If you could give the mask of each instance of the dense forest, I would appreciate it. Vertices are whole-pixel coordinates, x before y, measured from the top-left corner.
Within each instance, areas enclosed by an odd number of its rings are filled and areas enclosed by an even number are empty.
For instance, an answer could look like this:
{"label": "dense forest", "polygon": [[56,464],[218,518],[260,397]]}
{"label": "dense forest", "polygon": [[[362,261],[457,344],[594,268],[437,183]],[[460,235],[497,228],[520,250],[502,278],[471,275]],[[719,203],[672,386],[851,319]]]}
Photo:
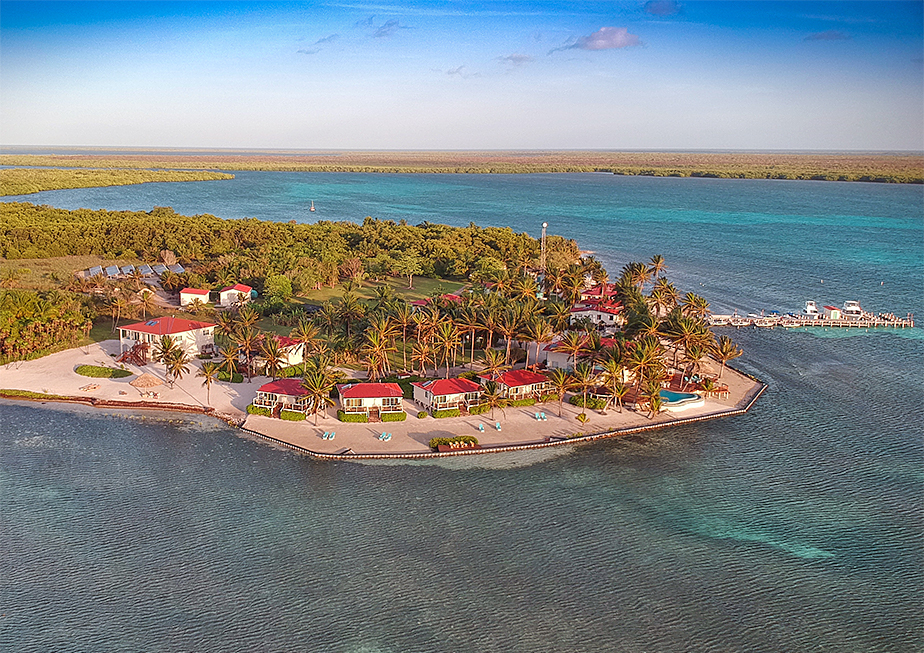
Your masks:
{"label": "dense forest", "polygon": [[307,153],[280,152],[266,154],[206,151],[192,155],[165,152],[149,154],[97,154],[91,149],[80,155],[1,155],[1,165],[127,168],[165,168],[323,172],[410,173],[505,173],[606,172],[624,175],[888,182],[893,183],[924,183],[924,156],[918,153],[667,152],[573,151],[529,151],[381,152],[322,151]]}
{"label": "dense forest", "polygon": [[77,294],[56,290],[42,293],[22,290],[0,290],[0,364],[15,360],[35,358],[59,349],[75,346],[89,331],[92,325],[91,316],[95,314],[88,304],[87,298]]}
{"label": "dense forest", "polygon": [[24,168],[0,169],[0,196],[23,195],[49,190],[127,185],[152,182],[173,182],[233,179],[232,174],[198,170],[93,169],[72,168],[68,169]]}

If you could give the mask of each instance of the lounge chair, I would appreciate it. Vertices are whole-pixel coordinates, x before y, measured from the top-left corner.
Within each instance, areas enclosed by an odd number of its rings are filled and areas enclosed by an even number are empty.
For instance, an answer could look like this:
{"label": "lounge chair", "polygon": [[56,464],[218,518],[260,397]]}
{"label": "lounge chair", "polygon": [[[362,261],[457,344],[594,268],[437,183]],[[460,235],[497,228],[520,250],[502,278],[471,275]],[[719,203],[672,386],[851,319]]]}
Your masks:
{"label": "lounge chair", "polygon": [[335,432],[331,432],[329,435],[328,439],[331,440],[333,440],[335,437]]}
{"label": "lounge chair", "polygon": [[501,431],[501,426],[499,422],[497,422],[496,425],[496,429],[497,431]]}
{"label": "lounge chair", "polygon": [[321,438],[326,440],[327,439],[328,439],[329,432],[324,432]]}
{"label": "lounge chair", "polygon": [[478,427],[479,431],[483,433],[484,431],[484,425],[480,423],[479,423]]}
{"label": "lounge chair", "polygon": [[540,414],[542,422],[547,420],[546,416],[544,412],[543,412],[541,413]]}

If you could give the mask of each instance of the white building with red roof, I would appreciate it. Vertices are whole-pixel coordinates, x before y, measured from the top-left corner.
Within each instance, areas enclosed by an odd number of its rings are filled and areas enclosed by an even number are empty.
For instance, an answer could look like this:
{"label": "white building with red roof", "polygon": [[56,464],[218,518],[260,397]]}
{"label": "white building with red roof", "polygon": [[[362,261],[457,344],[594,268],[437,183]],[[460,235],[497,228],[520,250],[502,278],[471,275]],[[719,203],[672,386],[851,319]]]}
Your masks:
{"label": "white building with red roof", "polygon": [[510,370],[497,375],[483,374],[478,377],[483,385],[490,381],[496,382],[503,397],[513,400],[532,398],[538,398],[550,391],[550,385],[548,379],[542,374],[526,370]]}
{"label": "white building with red roof", "polygon": [[434,302],[445,304],[459,304],[463,302],[464,298],[458,294],[448,293],[435,298],[428,298],[412,301],[411,305],[413,309],[418,310],[425,307]]}
{"label": "white building with red roof", "polygon": [[345,414],[363,414],[372,419],[379,418],[385,413],[397,413],[404,412],[402,403],[403,391],[397,383],[383,383],[357,382],[337,385],[337,389],[340,397],[341,409]]}
{"label": "white building with red roof", "polygon": [[570,322],[573,324],[582,319],[587,318],[593,323],[599,326],[616,326],[622,324],[624,320],[621,314],[623,309],[621,303],[617,301],[599,300],[588,300],[575,305],[571,309]]}
{"label": "white building with red roof", "polygon": [[214,332],[215,324],[166,316],[150,319],[146,321],[119,327],[120,341],[120,350],[124,352],[130,349],[135,345],[143,342],[152,345],[157,344],[164,335],[171,336],[176,344],[186,350],[189,355],[196,355],[211,350],[214,346]]}
{"label": "white building with red roof", "polygon": [[470,407],[481,403],[482,387],[473,381],[463,378],[455,378],[451,379],[439,379],[412,383],[415,402],[430,412],[453,409],[468,410]]}
{"label": "white building with red roof", "polygon": [[218,305],[224,307],[229,307],[246,304],[251,300],[252,287],[238,283],[219,290],[219,300]]}
{"label": "white building with red roof", "polygon": [[582,301],[591,300],[608,300],[614,297],[617,293],[617,288],[616,284],[597,284],[592,287],[581,291],[580,298]]}
{"label": "white building with red roof", "polygon": [[312,409],[313,403],[307,390],[301,386],[301,380],[296,378],[288,378],[286,379],[279,379],[263,385],[257,390],[256,396],[252,403],[256,406],[267,408],[275,412],[276,408],[299,411],[306,413]]}
{"label": "white building with red roof", "polygon": [[[304,360],[304,345],[297,340],[288,336],[273,335],[272,337],[279,343],[281,358],[281,367],[284,368],[302,364]],[[253,353],[253,360],[256,368],[261,369],[265,364],[265,360],[262,354],[262,350],[258,347]],[[241,361],[243,361],[245,357],[242,353]]]}
{"label": "white building with red roof", "polygon": [[841,309],[834,306],[827,306],[823,306],[822,314],[825,319],[837,320],[841,319]]}
{"label": "white building with red roof", "polygon": [[185,306],[192,304],[197,299],[204,304],[210,303],[210,291],[206,289],[183,288],[179,293],[180,305]]}

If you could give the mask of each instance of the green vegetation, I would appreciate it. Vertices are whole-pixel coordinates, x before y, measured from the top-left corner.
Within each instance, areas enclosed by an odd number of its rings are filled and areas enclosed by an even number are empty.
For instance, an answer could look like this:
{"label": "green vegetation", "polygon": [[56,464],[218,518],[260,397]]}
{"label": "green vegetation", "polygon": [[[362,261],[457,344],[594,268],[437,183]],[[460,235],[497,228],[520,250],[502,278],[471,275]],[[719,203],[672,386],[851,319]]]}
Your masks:
{"label": "green vegetation", "polygon": [[165,168],[326,172],[409,173],[493,173],[606,172],[627,175],[860,181],[923,183],[924,157],[917,154],[736,153],[702,152],[531,151],[405,152],[313,152],[309,155],[285,154],[270,154],[262,156],[210,153],[191,155],[160,154],[115,156],[94,154],[90,150],[84,155],[0,155],[0,164],[12,166],[56,166],[94,168],[161,169]]}
{"label": "green vegetation", "polygon": [[97,378],[123,378],[134,375],[131,371],[123,369],[91,365],[80,365],[75,370],[76,373],[86,377]]}
{"label": "green vegetation", "polygon": [[608,404],[608,400],[597,398],[589,397],[584,400],[580,395],[574,395],[569,400],[569,404],[579,407],[588,408],[596,410],[604,410]]}
{"label": "green vegetation", "polygon": [[394,413],[382,413],[381,418],[380,418],[382,422],[401,422],[407,420],[407,414],[404,412],[396,412]]}
{"label": "green vegetation", "polygon": [[306,416],[304,412],[286,409],[282,409],[280,412],[280,419],[288,421],[302,421],[306,420]]}
{"label": "green vegetation", "polygon": [[509,407],[519,407],[532,406],[536,404],[536,398],[526,398],[524,399],[512,400],[508,400],[507,405]]}
{"label": "green vegetation", "polygon": [[50,190],[127,185],[154,182],[176,182],[233,179],[234,175],[216,172],[177,170],[109,169],[59,169],[37,168],[0,169],[0,196],[21,195]]}
{"label": "green vegetation", "polygon": [[437,437],[433,438],[429,441],[429,445],[433,450],[437,450],[440,445],[448,446],[454,444],[459,444],[469,446],[478,445],[478,441],[476,437],[468,435],[461,435],[463,436],[445,437]]}
{"label": "green vegetation", "polygon": [[459,417],[461,416],[461,411],[457,408],[452,408],[454,409],[449,409],[433,411],[432,416],[437,419]]}
{"label": "green vegetation", "polygon": [[67,400],[69,397],[59,395],[12,389],[0,389],[0,397],[11,399],[45,400],[54,401]]}
{"label": "green vegetation", "polygon": [[428,417],[428,412],[426,411],[419,411],[417,414],[417,418],[422,420]]}
{"label": "green vegetation", "polygon": [[350,414],[346,413],[342,410],[337,410],[337,417],[339,421],[346,423],[368,423],[368,416],[365,414]]}
{"label": "green vegetation", "polygon": [[486,413],[490,410],[490,406],[483,404],[477,405],[469,407],[469,415],[480,415]]}
{"label": "green vegetation", "polygon": [[260,406],[256,406],[252,404],[249,404],[246,409],[248,414],[257,415],[268,417],[271,417],[272,411],[268,408]]}
{"label": "green vegetation", "polygon": [[237,372],[231,373],[223,370],[218,373],[218,381],[234,383],[242,383],[244,379],[243,375]]}
{"label": "green vegetation", "polygon": [[93,312],[85,299],[76,294],[56,290],[42,293],[26,290],[0,290],[0,365],[15,360],[29,360],[78,345],[90,330]]}

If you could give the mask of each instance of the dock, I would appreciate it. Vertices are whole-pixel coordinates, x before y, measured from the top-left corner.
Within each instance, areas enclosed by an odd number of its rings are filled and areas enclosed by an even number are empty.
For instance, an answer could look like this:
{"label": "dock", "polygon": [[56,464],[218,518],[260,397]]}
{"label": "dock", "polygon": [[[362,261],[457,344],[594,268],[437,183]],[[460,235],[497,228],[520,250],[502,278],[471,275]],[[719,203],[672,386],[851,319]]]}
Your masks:
{"label": "dock", "polygon": [[841,328],[914,328],[913,314],[903,318],[891,314],[867,315],[858,318],[844,319],[831,319],[822,317],[814,318],[799,317],[790,315],[752,316],[744,317],[735,314],[731,315],[713,315],[709,317],[708,321],[711,326],[726,326],[743,327],[750,326],[766,328],[782,327],[787,328],[812,327]]}

